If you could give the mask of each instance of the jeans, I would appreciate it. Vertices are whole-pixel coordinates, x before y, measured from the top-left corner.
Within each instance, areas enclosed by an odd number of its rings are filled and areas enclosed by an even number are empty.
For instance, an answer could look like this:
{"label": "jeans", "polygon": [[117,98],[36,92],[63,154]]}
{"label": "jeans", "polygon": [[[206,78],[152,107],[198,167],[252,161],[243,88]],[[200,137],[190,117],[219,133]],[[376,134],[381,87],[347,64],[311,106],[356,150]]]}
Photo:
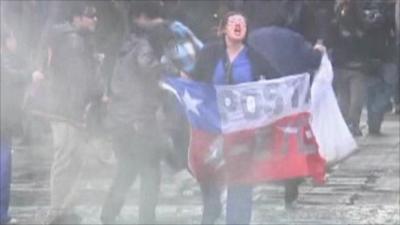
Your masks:
{"label": "jeans", "polygon": [[360,119],[363,105],[365,101],[367,84],[367,78],[361,71],[354,69],[335,68],[335,75],[337,78],[336,82],[337,89],[338,101],[342,114],[345,119],[347,123],[351,125],[357,129],[359,128]]}
{"label": "jeans", "polygon": [[102,224],[110,224],[115,223],[116,218],[119,214],[123,206],[128,193],[137,176],[140,176],[139,222],[139,224],[154,224],[156,220],[156,207],[158,200],[161,176],[160,169],[160,161],[159,146],[155,136],[151,135],[151,131],[147,132],[150,134],[139,134],[131,128],[123,128],[113,133],[113,148],[117,161],[117,169],[113,179],[109,193],[102,208],[101,217]]}
{"label": "jeans", "polygon": [[50,180],[51,204],[49,216],[48,220],[51,220],[56,217],[65,214],[73,213],[74,207],[76,201],[78,186],[83,168],[87,160],[86,149],[86,138],[85,133],[81,129],[64,122],[51,122],[52,134],[53,132],[54,157],[51,169]]}
{"label": "jeans", "polygon": [[11,164],[12,160],[11,155],[11,140],[9,140],[1,138],[0,141],[1,146],[0,151],[0,224],[6,224],[10,219],[8,212],[9,210],[10,195],[11,173]]}
{"label": "jeans", "polygon": [[[250,224],[252,211],[252,193],[253,187],[249,185],[233,185],[228,187],[227,191],[226,214],[226,224]],[[201,224],[214,224],[220,215],[222,211],[222,204],[221,200],[222,188],[217,183],[212,181],[202,182],[201,181],[200,186],[202,192],[203,208],[203,214]]]}
{"label": "jeans", "polygon": [[379,133],[384,116],[385,112],[389,110],[391,105],[390,99],[393,95],[397,80],[396,68],[395,64],[385,63],[387,64],[383,64],[378,72],[380,74],[371,74],[368,80],[367,98],[368,122],[368,128],[371,133]]}

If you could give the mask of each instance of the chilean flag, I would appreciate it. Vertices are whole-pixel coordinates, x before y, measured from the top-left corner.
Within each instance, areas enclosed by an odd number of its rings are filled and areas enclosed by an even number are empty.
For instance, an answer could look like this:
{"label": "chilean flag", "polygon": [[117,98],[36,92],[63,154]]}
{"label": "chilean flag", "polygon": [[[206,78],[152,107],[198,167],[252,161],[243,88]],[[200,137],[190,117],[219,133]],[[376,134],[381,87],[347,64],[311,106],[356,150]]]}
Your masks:
{"label": "chilean flag", "polygon": [[218,180],[222,183],[248,183],[253,184],[299,177],[312,177],[317,183],[322,183],[325,175],[325,162],[318,153],[318,145],[312,132],[309,121],[310,117],[309,108],[309,74],[301,74],[273,80],[265,80],[234,85],[225,85],[217,86],[198,82],[183,78],[169,77],[162,82],[162,87],[174,94],[185,111],[191,126],[191,131],[188,157],[189,169],[198,181],[212,178]]}

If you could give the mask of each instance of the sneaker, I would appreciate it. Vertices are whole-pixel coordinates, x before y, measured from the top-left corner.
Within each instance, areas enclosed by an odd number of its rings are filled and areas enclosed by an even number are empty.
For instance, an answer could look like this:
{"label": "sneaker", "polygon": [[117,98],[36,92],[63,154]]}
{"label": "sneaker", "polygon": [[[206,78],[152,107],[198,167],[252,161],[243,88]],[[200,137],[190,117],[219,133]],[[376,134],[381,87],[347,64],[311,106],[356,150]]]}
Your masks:
{"label": "sneaker", "polygon": [[349,128],[350,131],[354,137],[358,137],[363,136],[363,134],[359,127],[355,127],[350,125]]}

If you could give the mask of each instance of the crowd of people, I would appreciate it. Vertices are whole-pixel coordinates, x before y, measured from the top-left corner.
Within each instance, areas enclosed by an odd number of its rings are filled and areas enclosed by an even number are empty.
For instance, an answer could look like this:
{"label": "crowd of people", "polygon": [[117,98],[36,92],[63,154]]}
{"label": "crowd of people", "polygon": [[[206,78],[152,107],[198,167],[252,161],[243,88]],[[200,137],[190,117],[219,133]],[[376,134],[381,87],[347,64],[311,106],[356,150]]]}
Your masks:
{"label": "crowd of people", "polygon": [[[399,82],[400,0],[381,1],[377,0],[263,1],[254,0],[210,1],[184,1],[180,0],[160,1],[113,1],[1,1],[1,117],[0,224],[10,224],[14,222],[9,214],[11,171],[11,150],[17,136],[27,145],[35,141],[31,133],[51,133],[54,152],[50,180],[51,205],[44,224],[78,224],[81,218],[74,210],[80,175],[87,159],[85,151],[89,138],[102,132],[110,137],[117,166],[108,194],[103,205],[100,219],[103,224],[114,224],[123,206],[127,194],[136,178],[140,176],[139,224],[156,224],[156,211],[161,177],[160,162],[166,160],[177,169],[184,169],[187,165],[188,124],[176,110],[173,99],[160,88],[159,81],[165,75],[174,75],[215,85],[236,84],[264,79],[270,79],[307,72],[312,74],[319,68],[323,54],[328,54],[334,66],[334,85],[340,109],[353,136],[361,136],[360,117],[365,105],[368,113],[368,134],[380,135],[384,114],[391,110],[397,114],[400,110]],[[226,224],[250,224],[251,218],[253,185],[227,185]],[[199,181],[203,204],[202,224],[214,224],[222,212],[221,187],[216,180],[211,179]],[[249,32],[269,26],[265,48],[274,53],[270,58],[263,57],[247,41]],[[288,210],[298,196],[301,177],[284,181],[285,205]],[[299,49],[285,43],[299,43],[308,47],[299,53]]]}

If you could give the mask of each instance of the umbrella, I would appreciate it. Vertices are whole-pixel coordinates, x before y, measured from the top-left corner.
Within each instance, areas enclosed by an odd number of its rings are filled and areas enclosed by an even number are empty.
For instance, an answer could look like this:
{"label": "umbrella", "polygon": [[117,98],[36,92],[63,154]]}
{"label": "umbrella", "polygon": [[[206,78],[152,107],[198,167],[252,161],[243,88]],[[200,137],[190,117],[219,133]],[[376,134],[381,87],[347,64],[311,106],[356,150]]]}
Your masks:
{"label": "umbrella", "polygon": [[249,46],[256,50],[260,54],[282,75],[284,76],[308,72],[317,69],[320,64],[322,54],[318,51],[314,50],[312,45],[305,40],[303,36],[289,29],[272,26],[270,27],[265,27],[255,30],[249,34],[248,41]]}

